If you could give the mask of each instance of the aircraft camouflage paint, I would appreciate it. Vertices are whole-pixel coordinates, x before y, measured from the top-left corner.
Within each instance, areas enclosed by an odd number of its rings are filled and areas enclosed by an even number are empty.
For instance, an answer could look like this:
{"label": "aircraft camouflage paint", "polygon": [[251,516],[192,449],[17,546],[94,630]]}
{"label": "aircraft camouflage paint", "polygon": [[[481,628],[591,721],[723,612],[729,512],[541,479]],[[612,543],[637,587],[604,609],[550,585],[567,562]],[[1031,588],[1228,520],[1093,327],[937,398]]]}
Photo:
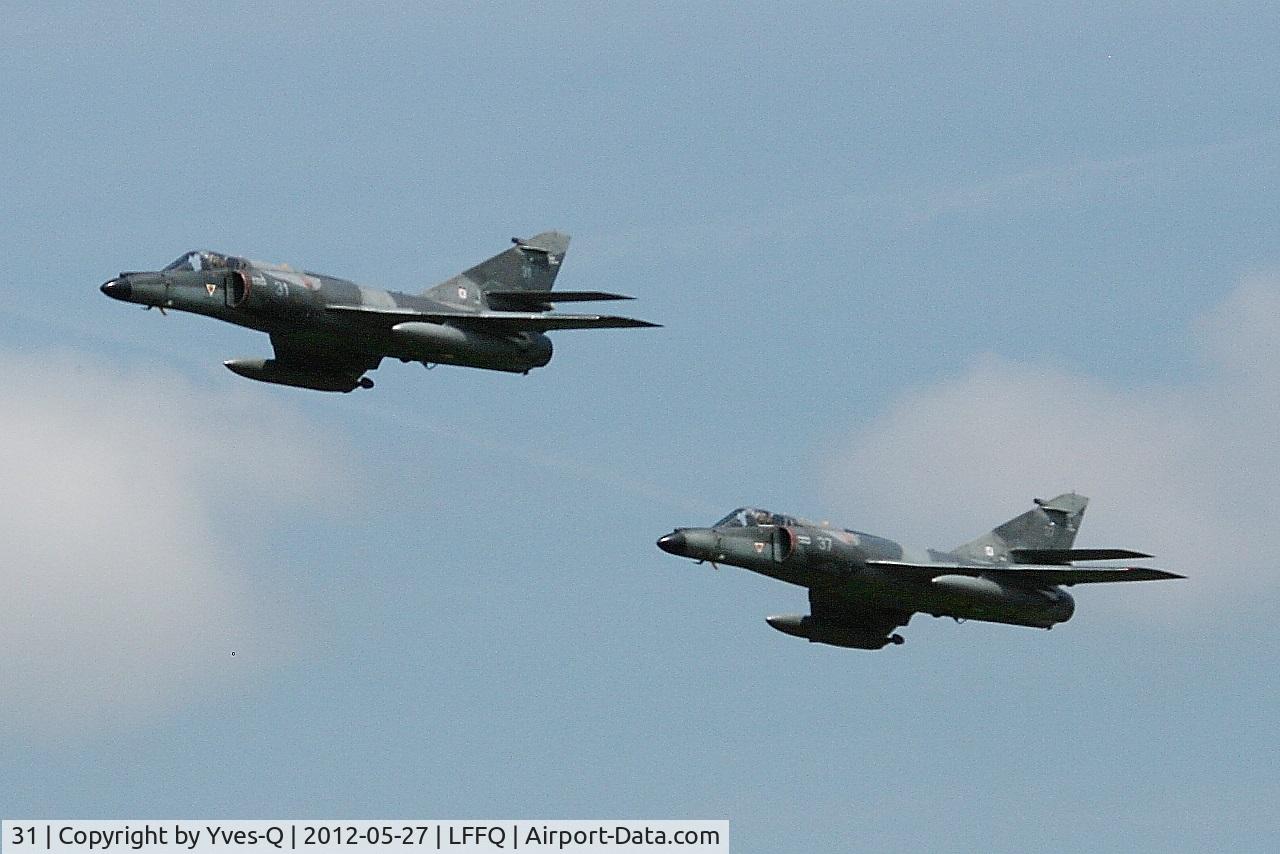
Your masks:
{"label": "aircraft camouflage paint", "polygon": [[275,359],[234,359],[224,363],[231,371],[250,379],[324,391],[345,392],[374,386],[364,372],[377,368],[383,358],[523,373],[549,363],[553,346],[545,333],[551,330],[652,327],[658,324],[617,316],[551,313],[552,303],[631,299],[621,295],[591,291],[551,291],[569,243],[569,236],[552,230],[526,240],[512,238],[515,246],[416,296],[365,287],[337,278],[205,251],[188,252],[159,272],[126,272],[100,286],[104,294],[123,301],[202,314],[270,334]]}
{"label": "aircraft camouflage paint", "polygon": [[1049,629],[1073,616],[1074,601],[1062,587],[1084,583],[1172,579],[1185,577],[1151,568],[1115,567],[1082,568],[1070,566],[1073,561],[1112,560],[1150,557],[1142,553],[1118,549],[1071,549],[1089,499],[1069,492],[1047,501],[1036,498],[1036,508],[951,551],[909,550],[891,540],[751,508],[738,509],[710,528],[680,528],[656,541],[664,552],[717,564],[726,563],[808,588],[811,614],[768,617],[768,624],[784,633],[835,646],[875,650],[904,640],[891,630],[906,625],[915,612]]}

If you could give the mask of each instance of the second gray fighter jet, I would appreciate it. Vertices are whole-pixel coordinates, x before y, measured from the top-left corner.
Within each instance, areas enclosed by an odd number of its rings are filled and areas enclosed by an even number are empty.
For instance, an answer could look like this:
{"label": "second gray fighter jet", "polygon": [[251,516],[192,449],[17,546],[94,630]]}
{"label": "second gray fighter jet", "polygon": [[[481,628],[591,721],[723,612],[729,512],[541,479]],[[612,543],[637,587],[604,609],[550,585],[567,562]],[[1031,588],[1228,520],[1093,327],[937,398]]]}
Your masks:
{"label": "second gray fighter jet", "polygon": [[1048,500],[1036,499],[1036,507],[970,542],[948,551],[908,549],[892,540],[753,508],[736,510],[709,528],[678,528],[656,542],[665,552],[715,564],[725,563],[808,588],[811,614],[768,617],[767,622],[780,632],[835,646],[875,650],[904,640],[891,630],[906,625],[915,612],[1049,629],[1073,616],[1074,600],[1062,587],[1086,583],[1174,579],[1184,577],[1158,569],[1127,567],[1075,568],[1073,561],[1143,559],[1150,555],[1122,549],[1072,549],[1088,501],[1070,492]]}

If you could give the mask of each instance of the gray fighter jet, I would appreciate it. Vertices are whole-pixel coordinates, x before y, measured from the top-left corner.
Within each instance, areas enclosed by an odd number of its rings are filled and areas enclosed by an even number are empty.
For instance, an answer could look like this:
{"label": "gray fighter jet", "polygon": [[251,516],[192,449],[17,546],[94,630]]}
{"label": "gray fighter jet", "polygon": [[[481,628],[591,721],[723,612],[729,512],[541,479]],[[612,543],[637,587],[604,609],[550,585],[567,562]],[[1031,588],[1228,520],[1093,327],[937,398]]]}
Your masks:
{"label": "gray fighter jet", "polygon": [[725,563],[808,588],[811,614],[767,617],[768,624],[780,632],[835,646],[875,650],[904,640],[891,630],[906,625],[914,613],[1049,628],[1072,617],[1075,602],[1062,587],[1085,583],[1172,579],[1184,577],[1157,569],[1126,567],[1074,567],[1072,562],[1145,558],[1150,555],[1122,549],[1075,549],[1071,548],[1089,499],[1070,492],[1049,500],[1035,499],[1036,507],[970,542],[949,551],[908,549],[891,540],[752,508],[737,509],[709,528],[680,528],[656,541],[665,552],[715,564]]}
{"label": "gray fighter jet", "polygon": [[551,313],[553,303],[632,299],[622,295],[593,291],[551,291],[569,243],[569,236],[552,230],[526,240],[515,238],[511,248],[416,296],[364,287],[343,279],[206,251],[188,252],[158,272],[124,272],[101,286],[103,294],[127,302],[200,314],[270,334],[275,359],[234,359],[224,363],[231,371],[250,379],[324,391],[345,392],[374,386],[365,373],[376,368],[385,356],[432,366],[444,364],[520,373],[547,365],[553,348],[545,333],[551,330],[650,327],[658,325],[620,316]]}

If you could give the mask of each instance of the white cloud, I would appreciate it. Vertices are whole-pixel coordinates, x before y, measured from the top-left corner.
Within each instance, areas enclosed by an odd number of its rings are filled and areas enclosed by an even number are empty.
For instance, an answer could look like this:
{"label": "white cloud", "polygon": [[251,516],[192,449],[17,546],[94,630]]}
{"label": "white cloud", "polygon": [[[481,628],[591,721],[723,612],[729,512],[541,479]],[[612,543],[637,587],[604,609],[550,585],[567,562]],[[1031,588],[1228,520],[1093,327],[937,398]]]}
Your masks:
{"label": "white cloud", "polygon": [[257,566],[269,560],[265,545],[271,531],[306,514],[324,513],[319,494],[340,502],[348,472],[332,470],[336,454],[288,409],[238,389],[224,394],[196,388],[167,372],[118,377],[84,356],[52,355],[37,359],[5,354],[8,381],[0,392],[0,581],[4,604],[0,633],[0,723],[41,732],[100,726],[117,719],[157,714],[252,677],[295,652],[305,633]]}
{"label": "white cloud", "polygon": [[[983,356],[958,377],[910,393],[835,451],[839,463],[827,487],[838,515],[871,530],[933,546],[952,547],[1027,509],[1030,498],[1075,489],[1093,499],[1078,545],[1138,548],[1160,555],[1153,564],[1192,576],[1159,593],[1160,600],[1234,602],[1277,585],[1271,557],[1280,550],[1280,528],[1272,521],[1280,496],[1280,280],[1274,275],[1247,278],[1196,330],[1196,343],[1207,359],[1206,377],[1196,382],[1121,389],[1061,367]],[[1145,600],[1126,591],[1118,599],[1132,605]]]}

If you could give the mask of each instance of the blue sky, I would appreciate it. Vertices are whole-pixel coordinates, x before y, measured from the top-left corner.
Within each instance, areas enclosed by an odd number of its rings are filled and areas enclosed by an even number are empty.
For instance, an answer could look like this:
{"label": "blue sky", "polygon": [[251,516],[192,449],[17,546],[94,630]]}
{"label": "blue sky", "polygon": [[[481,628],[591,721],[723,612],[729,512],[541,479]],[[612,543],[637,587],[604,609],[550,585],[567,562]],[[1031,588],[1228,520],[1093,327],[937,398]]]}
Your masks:
{"label": "blue sky", "polygon": [[[1280,833],[1275,614],[1280,448],[1279,22],[1266,4],[1035,7],[906,3],[775,8],[770,4],[150,5],[7,8],[0,39],[0,104],[7,119],[0,167],[1,349],[11,379],[0,393],[0,578],[7,604],[0,637],[0,813],[8,817],[728,817],[735,850],[1127,851],[1269,850]],[[266,337],[191,316],[147,314],[101,297],[96,285],[122,270],[154,268],[197,246],[292,263],[390,289],[420,290],[546,227],[574,234],[559,286],[636,294],[629,313],[665,324],[662,330],[557,333],[553,364],[526,377],[384,364],[373,392],[339,396],[247,383],[219,362],[269,353]],[[1051,632],[917,617],[903,646],[872,654],[805,644],[769,630],[763,616],[804,610],[804,591],[731,569],[719,572],[659,553],[655,538],[750,502],[933,546],[952,546],[1066,488],[1094,498],[1078,544],[1146,549],[1189,581],[1079,590],[1075,619]]]}

